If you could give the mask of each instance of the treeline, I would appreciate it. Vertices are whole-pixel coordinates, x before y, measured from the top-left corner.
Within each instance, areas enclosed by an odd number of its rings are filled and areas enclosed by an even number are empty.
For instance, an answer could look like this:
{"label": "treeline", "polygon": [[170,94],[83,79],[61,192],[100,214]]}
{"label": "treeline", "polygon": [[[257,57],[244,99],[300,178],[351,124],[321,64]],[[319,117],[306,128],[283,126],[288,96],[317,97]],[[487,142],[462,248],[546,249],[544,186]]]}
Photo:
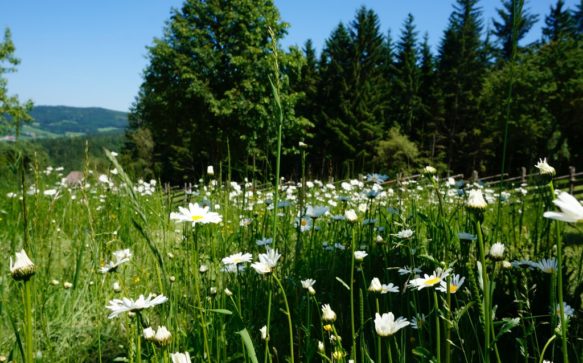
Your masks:
{"label": "treeline", "polygon": [[132,111],[126,147],[126,161],[137,170],[157,175],[165,180],[179,182],[199,177],[209,163],[242,176],[269,175],[274,168],[278,108],[274,106],[274,88],[284,115],[283,166],[285,174],[298,174],[302,152],[312,176],[344,176],[373,171],[387,172],[410,171],[429,163],[443,170],[466,173],[475,170],[492,174],[534,164],[538,157],[547,156],[556,167],[582,164],[583,155],[576,143],[583,138],[583,0],[575,9],[568,9],[562,0],[556,1],[545,16],[541,40],[527,45],[521,41],[539,19],[528,11],[523,0],[502,0],[495,19],[483,20],[477,0],[457,0],[435,54],[430,47],[427,34],[418,34],[413,15],[406,17],[397,37],[382,30],[378,14],[362,6],[349,24],[340,23],[331,33],[319,55],[309,39],[301,50],[294,46],[285,52],[276,44],[285,34],[285,28],[272,1],[232,0],[226,3],[186,0],[181,9],[175,11],[166,25],[164,35],[149,48],[149,64],[144,73],[144,80]]}

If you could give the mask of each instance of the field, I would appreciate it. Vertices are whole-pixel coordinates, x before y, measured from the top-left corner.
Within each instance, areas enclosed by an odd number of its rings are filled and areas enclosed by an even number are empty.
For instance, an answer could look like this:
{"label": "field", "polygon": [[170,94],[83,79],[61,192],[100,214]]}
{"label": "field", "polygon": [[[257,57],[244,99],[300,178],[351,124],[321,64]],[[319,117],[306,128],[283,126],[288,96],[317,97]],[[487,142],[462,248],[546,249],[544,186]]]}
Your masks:
{"label": "field", "polygon": [[[571,362],[580,362],[583,349],[580,313],[583,288],[581,227],[543,217],[544,211],[555,211],[552,178],[548,175],[535,176],[527,184],[493,188],[437,175],[429,167],[417,178],[393,180],[377,173],[346,181],[280,181],[278,190],[254,180],[234,182],[213,173],[186,188],[170,189],[155,181],[130,180],[112,155],[110,171],[103,174],[86,169],[81,185],[65,185],[60,168],[35,165],[15,189],[0,194],[0,332],[0,361],[89,362],[341,362],[521,362],[564,361],[566,348]],[[35,267],[22,257],[23,248]]]}

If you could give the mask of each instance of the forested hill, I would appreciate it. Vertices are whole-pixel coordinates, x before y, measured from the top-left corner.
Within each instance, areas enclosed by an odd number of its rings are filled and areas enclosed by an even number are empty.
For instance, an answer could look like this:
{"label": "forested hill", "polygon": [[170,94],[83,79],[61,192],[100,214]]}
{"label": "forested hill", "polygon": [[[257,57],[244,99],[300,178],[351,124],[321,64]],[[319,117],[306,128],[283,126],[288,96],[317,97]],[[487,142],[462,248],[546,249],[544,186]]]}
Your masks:
{"label": "forested hill", "polygon": [[77,135],[88,135],[114,131],[122,131],[128,126],[127,113],[102,108],[92,107],[84,108],[64,106],[35,106],[30,113],[34,120],[31,124],[27,125],[24,129],[24,136],[36,138],[43,137],[54,137],[66,135],[74,136]]}

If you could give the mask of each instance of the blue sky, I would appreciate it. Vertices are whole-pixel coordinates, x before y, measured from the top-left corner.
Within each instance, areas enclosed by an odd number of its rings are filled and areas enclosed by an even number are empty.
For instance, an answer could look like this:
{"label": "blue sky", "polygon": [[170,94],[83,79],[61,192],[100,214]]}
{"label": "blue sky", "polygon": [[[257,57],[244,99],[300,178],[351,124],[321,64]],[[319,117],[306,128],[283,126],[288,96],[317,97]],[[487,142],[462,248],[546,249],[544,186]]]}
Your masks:
{"label": "blue sky", "polygon": [[[0,31],[9,26],[16,49],[16,55],[22,60],[17,72],[8,76],[9,94],[18,94],[21,100],[30,99],[37,105],[64,105],[84,107],[95,106],[125,111],[129,109],[139,89],[142,71],[146,66],[146,46],[152,44],[152,39],[161,35],[165,20],[169,19],[170,9],[181,5],[183,0],[52,0],[48,1],[28,0],[0,0]],[[285,46],[303,44],[306,39],[311,38],[319,51],[334,27],[341,21],[347,23],[353,19],[356,9],[363,5],[375,10],[379,15],[383,32],[392,31],[393,38],[397,38],[403,21],[408,13],[413,13],[420,36],[427,30],[432,47],[436,49],[451,12],[453,0],[275,0],[283,20],[290,24],[288,35],[281,43]],[[539,39],[544,17],[555,0],[531,0],[526,4],[532,13],[540,14],[539,21],[528,35],[527,42]],[[490,24],[500,3],[496,0],[480,0],[486,25]],[[579,0],[566,0],[567,5],[573,9]]]}

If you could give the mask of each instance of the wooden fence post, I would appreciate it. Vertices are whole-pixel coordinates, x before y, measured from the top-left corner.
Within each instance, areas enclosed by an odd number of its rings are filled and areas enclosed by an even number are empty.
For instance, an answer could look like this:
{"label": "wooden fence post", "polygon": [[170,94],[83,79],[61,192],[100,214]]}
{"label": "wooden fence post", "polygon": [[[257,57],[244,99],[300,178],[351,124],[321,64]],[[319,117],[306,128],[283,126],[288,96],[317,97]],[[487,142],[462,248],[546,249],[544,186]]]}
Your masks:
{"label": "wooden fence post", "polygon": [[576,181],[576,169],[574,166],[570,166],[569,169],[569,176],[570,174],[569,181],[569,192],[572,196],[574,194],[574,190]]}
{"label": "wooden fence post", "polygon": [[527,171],[526,167],[522,166],[524,167],[521,167],[521,184],[522,184],[526,183]]}
{"label": "wooden fence post", "polygon": [[471,179],[473,183],[477,183],[479,178],[478,173],[477,169],[476,171],[475,169],[472,173],[472,177]]}

